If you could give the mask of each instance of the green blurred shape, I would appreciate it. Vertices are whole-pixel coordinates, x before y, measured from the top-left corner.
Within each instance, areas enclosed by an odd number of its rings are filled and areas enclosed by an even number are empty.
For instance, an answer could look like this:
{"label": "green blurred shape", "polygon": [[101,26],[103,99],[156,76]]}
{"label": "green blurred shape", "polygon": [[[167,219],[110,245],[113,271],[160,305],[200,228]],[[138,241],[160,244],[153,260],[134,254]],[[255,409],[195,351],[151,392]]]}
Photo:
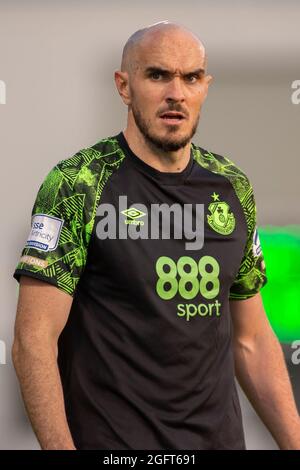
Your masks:
{"label": "green blurred shape", "polygon": [[282,227],[272,226],[266,226],[259,228],[259,235],[266,265],[266,270],[268,282],[261,292],[265,309],[270,322],[280,342],[285,343],[289,343],[300,338],[300,225],[290,225]]}

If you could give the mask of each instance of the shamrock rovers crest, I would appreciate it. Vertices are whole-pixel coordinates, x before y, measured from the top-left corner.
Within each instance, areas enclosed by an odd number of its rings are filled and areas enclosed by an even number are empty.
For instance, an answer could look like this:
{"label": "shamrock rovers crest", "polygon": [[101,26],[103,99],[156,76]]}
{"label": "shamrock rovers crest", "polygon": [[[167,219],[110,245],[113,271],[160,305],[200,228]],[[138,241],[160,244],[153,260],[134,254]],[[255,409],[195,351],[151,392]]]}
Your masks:
{"label": "shamrock rovers crest", "polygon": [[209,204],[208,209],[212,215],[207,215],[207,219],[208,223],[212,229],[219,233],[223,235],[228,235],[234,231],[235,225],[235,218],[233,213],[231,212],[230,207],[227,203],[223,201],[219,201],[219,195],[214,192],[212,195],[213,200],[215,201]]}

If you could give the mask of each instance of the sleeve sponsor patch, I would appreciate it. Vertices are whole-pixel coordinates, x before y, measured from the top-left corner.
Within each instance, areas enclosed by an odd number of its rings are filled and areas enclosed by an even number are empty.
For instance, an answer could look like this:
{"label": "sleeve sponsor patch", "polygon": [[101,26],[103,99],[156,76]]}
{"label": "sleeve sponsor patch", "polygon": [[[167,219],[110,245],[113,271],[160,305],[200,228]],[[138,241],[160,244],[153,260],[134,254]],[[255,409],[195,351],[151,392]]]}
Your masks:
{"label": "sleeve sponsor patch", "polygon": [[32,225],[30,233],[28,239],[26,243],[26,247],[34,248],[43,251],[52,251],[56,249],[61,231],[64,221],[56,217],[43,214],[35,214],[32,218]]}

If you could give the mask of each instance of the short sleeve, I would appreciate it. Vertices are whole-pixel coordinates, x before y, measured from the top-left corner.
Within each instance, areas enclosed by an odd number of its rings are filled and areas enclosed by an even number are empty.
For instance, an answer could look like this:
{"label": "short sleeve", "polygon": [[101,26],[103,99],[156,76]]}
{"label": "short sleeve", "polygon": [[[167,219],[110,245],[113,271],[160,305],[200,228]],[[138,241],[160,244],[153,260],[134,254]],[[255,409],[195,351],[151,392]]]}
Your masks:
{"label": "short sleeve", "polygon": [[249,187],[244,199],[241,202],[244,212],[247,225],[247,239],[244,254],[235,280],[230,289],[229,296],[229,300],[241,300],[249,298],[255,295],[267,282],[265,262],[260,242],[256,217],[257,212],[255,200],[252,188],[248,180]]}
{"label": "short sleeve", "polygon": [[84,194],[77,192],[71,182],[57,164],[49,173],[40,187],[31,214],[31,228],[20,259],[13,276],[19,281],[21,275],[27,275],[48,282],[69,294],[73,295],[85,265],[87,254],[87,241],[86,226],[84,220]]}

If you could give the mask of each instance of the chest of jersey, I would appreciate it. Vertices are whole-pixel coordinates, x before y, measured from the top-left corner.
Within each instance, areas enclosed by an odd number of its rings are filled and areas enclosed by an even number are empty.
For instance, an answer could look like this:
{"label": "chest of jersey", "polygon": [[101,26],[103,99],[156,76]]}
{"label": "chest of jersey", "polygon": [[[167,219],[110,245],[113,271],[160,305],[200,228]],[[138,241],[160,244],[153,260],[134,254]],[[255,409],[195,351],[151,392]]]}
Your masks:
{"label": "chest of jersey", "polygon": [[89,279],[89,283],[101,298],[112,296],[122,302],[129,302],[140,310],[150,311],[160,319],[162,312],[167,312],[172,321],[192,323],[199,321],[214,321],[226,312],[229,290],[234,280],[242,258],[247,236],[247,228],[242,209],[231,184],[226,178],[206,170],[194,162],[190,172],[184,181],[171,180],[161,181],[129,164],[125,164],[112,177],[103,192],[95,220],[86,272],[82,279]]}

